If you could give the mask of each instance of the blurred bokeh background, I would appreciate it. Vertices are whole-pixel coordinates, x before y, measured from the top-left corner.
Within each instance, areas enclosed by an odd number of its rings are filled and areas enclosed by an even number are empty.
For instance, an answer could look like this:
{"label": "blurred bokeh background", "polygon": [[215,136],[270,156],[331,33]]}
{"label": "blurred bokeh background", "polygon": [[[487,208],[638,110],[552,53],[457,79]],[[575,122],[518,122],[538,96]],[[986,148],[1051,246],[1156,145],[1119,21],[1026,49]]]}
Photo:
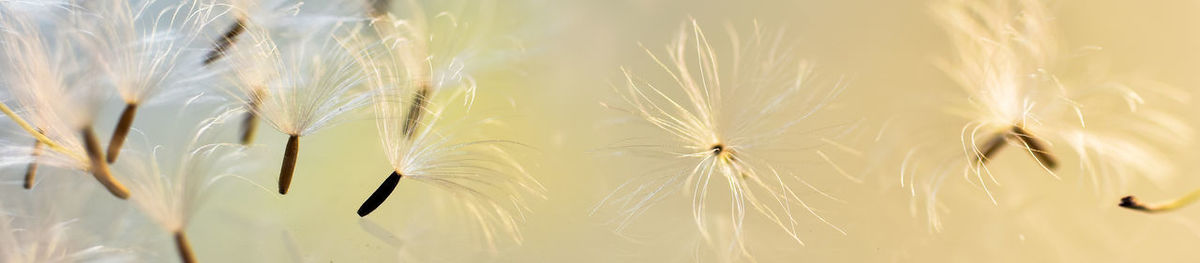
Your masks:
{"label": "blurred bokeh background", "polygon": [[[814,220],[801,227],[804,247],[751,220],[750,249],[760,262],[1184,262],[1200,257],[1200,207],[1153,215],[1132,212],[1115,206],[1121,196],[1134,193],[1147,200],[1168,199],[1200,187],[1200,154],[1189,144],[1168,155],[1175,168],[1169,185],[1135,179],[1114,193],[1093,191],[1093,183],[1069,164],[1054,179],[1018,152],[1004,153],[990,165],[1002,182],[992,189],[999,201],[995,206],[981,189],[958,177],[951,177],[942,193],[944,230],[935,233],[900,181],[900,160],[910,142],[903,139],[906,132],[945,128],[944,134],[956,135],[962,123],[928,107],[963,94],[933,62],[952,55],[946,35],[928,9],[933,0],[749,1],[686,0],[527,0],[498,2],[492,29],[521,44],[519,55],[503,63],[491,63],[474,74],[479,84],[478,98],[470,113],[502,118],[507,125],[483,133],[528,144],[533,150],[518,157],[547,190],[547,200],[533,200],[523,230],[524,244],[504,244],[492,255],[429,212],[438,204],[422,197],[434,191],[427,185],[402,182],[387,204],[365,220],[352,213],[391,169],[381,152],[373,118],[357,117],[304,139],[296,178],[287,197],[274,194],[273,186],[286,136],[269,129],[260,130],[256,146],[258,173],[245,176],[267,188],[241,183],[220,184],[187,230],[200,259],[208,262],[719,262],[721,258],[706,249],[695,232],[687,197],[676,195],[637,220],[631,233],[616,233],[603,213],[592,214],[593,207],[618,186],[646,170],[605,150],[634,135],[614,124],[626,116],[601,105],[621,101],[611,88],[622,83],[621,67],[661,74],[639,44],[655,49],[667,44],[691,17],[715,36],[727,27],[747,32],[754,23],[784,28],[797,45],[796,56],[813,61],[821,78],[847,80],[846,92],[827,108],[828,118],[856,122],[859,134],[842,141],[862,153],[835,160],[864,182],[847,181],[817,161],[802,176],[841,201],[812,197],[821,214],[846,231],[845,236]],[[1169,84],[1192,94],[1200,88],[1200,15],[1200,3],[1193,1],[1062,1],[1049,2],[1067,46],[1100,46],[1111,71],[1127,73]],[[140,243],[139,251],[159,256],[152,261],[175,260],[169,234]],[[1200,105],[1188,103],[1167,106],[1193,126],[1200,126]],[[150,131],[168,123],[174,114],[146,112],[136,127]],[[893,121],[915,117],[948,124],[920,128]],[[98,191],[93,201],[121,208],[121,203]],[[113,106],[98,123],[111,123],[120,109]],[[958,145],[958,137],[945,137],[946,145]],[[130,208],[125,217],[143,221]],[[874,139],[879,132],[892,133],[887,139]],[[1066,165],[1078,160],[1068,155],[1062,157]],[[133,233],[155,236],[153,229]]]}

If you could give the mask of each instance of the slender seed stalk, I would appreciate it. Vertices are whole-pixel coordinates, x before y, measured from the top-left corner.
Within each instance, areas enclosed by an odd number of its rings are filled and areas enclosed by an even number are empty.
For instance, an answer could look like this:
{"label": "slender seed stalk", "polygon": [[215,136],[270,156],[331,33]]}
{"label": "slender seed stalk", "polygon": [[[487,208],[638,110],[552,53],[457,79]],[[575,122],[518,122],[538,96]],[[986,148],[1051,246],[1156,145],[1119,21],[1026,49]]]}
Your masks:
{"label": "slender seed stalk", "polygon": [[1183,196],[1176,199],[1156,204],[1146,204],[1141,202],[1135,197],[1131,195],[1122,198],[1119,206],[1130,209],[1150,213],[1168,212],[1187,206],[1200,200],[1200,188]]}
{"label": "slender seed stalk", "polygon": [[108,164],[105,160],[98,138],[95,134],[94,130],[90,127],[83,128],[81,133],[83,138],[85,148],[91,164],[90,169],[95,178],[111,193],[115,196],[121,199],[128,199],[130,193],[128,189],[114,178],[110,172]]}
{"label": "slender seed stalk", "polygon": [[1018,126],[1013,126],[1014,137],[1019,140],[1028,147],[1030,151],[1039,162],[1050,170],[1055,170],[1057,166],[1057,160],[1048,150],[1044,143],[1039,139],[1035,137],[1026,130]]}
{"label": "slender seed stalk", "polygon": [[403,176],[398,172],[393,171],[384,181],[368,198],[360,207],[357,212],[360,217],[364,217],[372,212],[376,209],[387,199],[397,186],[399,181]]}
{"label": "slender seed stalk", "polygon": [[123,110],[110,141],[106,156],[108,164],[114,163],[117,159],[121,149],[135,118],[138,106],[136,103],[129,103]]}
{"label": "slender seed stalk", "polygon": [[71,151],[55,142],[41,132],[34,128],[4,103],[0,102],[0,111],[1,111],[16,123],[23,129],[34,137],[43,144],[52,150],[65,154],[80,161],[87,160],[85,157],[81,156],[77,153]]}
{"label": "slender seed stalk", "polygon": [[31,189],[35,181],[35,177],[37,172],[38,166],[37,160],[41,153],[42,144],[41,141],[35,140],[33,148],[31,153],[32,161],[28,164],[27,169],[25,174],[24,189]]}
{"label": "slender seed stalk", "polygon": [[427,85],[422,85],[418,90],[414,97],[403,127],[402,126],[402,131],[406,138],[411,139],[414,137],[416,129],[417,129],[421,118],[422,118],[425,105],[427,102],[427,97],[431,91],[431,88]]}
{"label": "slender seed stalk", "polygon": [[239,18],[235,22],[230,28],[226,30],[222,37],[215,42],[212,49],[207,54],[203,63],[203,65],[208,65],[222,58],[226,50],[236,43],[238,36],[245,31],[245,23],[243,19]]}
{"label": "slender seed stalk", "polygon": [[185,263],[193,263],[197,262],[195,256],[187,239],[185,232],[183,230],[179,230],[174,232],[174,238],[177,250],[179,254],[181,261]]}
{"label": "slender seed stalk", "polygon": [[997,152],[1004,147],[1007,143],[1007,138],[1006,133],[998,133],[990,139],[980,148],[981,150],[975,158],[975,162],[972,163],[986,164],[994,155]]}
{"label": "slender seed stalk", "polygon": [[296,165],[299,148],[299,135],[290,135],[285,151],[281,170],[279,178],[279,193],[283,195],[287,194],[289,188],[292,180]]}

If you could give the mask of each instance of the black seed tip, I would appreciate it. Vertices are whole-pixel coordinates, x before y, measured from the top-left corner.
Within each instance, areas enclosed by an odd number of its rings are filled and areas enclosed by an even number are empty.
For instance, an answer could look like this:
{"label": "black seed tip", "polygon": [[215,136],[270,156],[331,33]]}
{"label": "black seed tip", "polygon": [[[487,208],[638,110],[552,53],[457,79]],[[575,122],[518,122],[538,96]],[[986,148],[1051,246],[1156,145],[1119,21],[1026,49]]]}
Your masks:
{"label": "black seed tip", "polygon": [[402,176],[397,172],[392,172],[388,177],[368,198],[360,207],[357,211],[357,213],[360,217],[364,217],[372,212],[380,206],[390,195],[393,192]]}
{"label": "black seed tip", "polygon": [[1121,207],[1137,210],[1146,210],[1145,205],[1141,203],[1133,196],[1126,196],[1121,199],[1119,205]]}

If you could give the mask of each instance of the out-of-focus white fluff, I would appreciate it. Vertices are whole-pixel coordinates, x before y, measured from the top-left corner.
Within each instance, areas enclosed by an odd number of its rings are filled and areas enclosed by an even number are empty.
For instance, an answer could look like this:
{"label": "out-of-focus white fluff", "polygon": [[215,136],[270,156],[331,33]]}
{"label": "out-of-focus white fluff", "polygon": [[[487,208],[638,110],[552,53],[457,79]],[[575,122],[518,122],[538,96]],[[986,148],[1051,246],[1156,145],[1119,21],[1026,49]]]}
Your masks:
{"label": "out-of-focus white fluff", "polygon": [[[1095,55],[1100,49],[1095,47],[1065,48],[1053,16],[1043,0],[947,0],[934,5],[934,11],[945,27],[955,48],[954,57],[939,64],[964,92],[962,96],[967,103],[954,102],[948,112],[967,120],[960,133],[960,151],[955,161],[936,157],[939,147],[933,144],[911,148],[901,167],[901,184],[911,189],[915,199],[922,199],[933,231],[941,230],[937,194],[947,182],[946,177],[959,173],[983,190],[995,204],[996,200],[988,186],[997,182],[996,176],[979,158],[984,144],[995,136],[1002,136],[1015,127],[1021,127],[1037,138],[1046,142],[1049,153],[1072,153],[1065,158],[1077,158],[1078,162],[1064,163],[1061,168],[1076,166],[1094,185],[1097,193],[1112,193],[1136,178],[1147,178],[1157,183],[1165,183],[1174,170],[1163,154],[1165,149],[1190,143],[1192,129],[1171,114],[1147,100],[1167,101],[1188,99],[1169,87],[1135,78],[1113,77]],[[1017,140],[1008,140],[1008,149],[996,154],[1033,153],[1031,149]],[[1046,172],[1057,178],[1057,173],[1044,166]]]}
{"label": "out-of-focus white fluff", "polygon": [[118,163],[115,169],[128,179],[131,190],[138,192],[131,199],[141,211],[166,230],[172,232],[184,230],[190,220],[209,197],[209,188],[220,181],[231,178],[242,178],[249,164],[253,163],[248,156],[246,146],[234,143],[221,143],[222,137],[217,136],[231,116],[236,116],[239,111],[224,111],[215,117],[202,121],[186,141],[159,142],[155,143],[145,140],[124,152],[130,161]]}

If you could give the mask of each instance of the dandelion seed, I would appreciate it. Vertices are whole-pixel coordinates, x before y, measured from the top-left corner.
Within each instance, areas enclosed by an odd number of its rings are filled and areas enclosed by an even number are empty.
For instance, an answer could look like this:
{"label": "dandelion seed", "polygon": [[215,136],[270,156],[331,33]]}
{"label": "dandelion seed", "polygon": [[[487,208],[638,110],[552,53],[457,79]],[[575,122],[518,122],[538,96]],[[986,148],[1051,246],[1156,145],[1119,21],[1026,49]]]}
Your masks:
{"label": "dandelion seed", "polygon": [[355,60],[343,51],[329,35],[343,33],[344,28],[325,29],[329,32],[311,34],[312,37],[286,42],[278,42],[262,28],[249,23],[241,41],[232,47],[229,59],[233,68],[233,88],[228,92],[246,105],[255,105],[249,110],[256,118],[260,118],[277,130],[289,136],[279,178],[279,193],[284,194],[288,193],[298,158],[300,138],[314,133],[330,125],[347,113],[367,104],[370,94],[360,87],[362,75],[353,68]]}
{"label": "dandelion seed", "polygon": [[145,145],[134,145],[134,150],[127,154],[132,161],[118,164],[117,169],[133,178],[131,186],[140,193],[131,199],[137,207],[157,224],[173,236],[179,257],[184,262],[196,262],[196,257],[187,238],[186,230],[192,217],[199,211],[210,195],[211,187],[222,180],[235,177],[244,172],[247,157],[246,148],[240,144],[220,143],[212,143],[218,137],[214,134],[231,117],[239,111],[226,111],[213,118],[204,120],[186,142],[181,144],[185,147],[181,152],[162,145],[151,147],[148,139]]}
{"label": "dandelion seed", "polygon": [[198,43],[197,34],[192,33],[206,26],[211,21],[212,9],[193,2],[168,6],[153,14],[150,7],[159,3],[155,0],[126,1],[122,0],[100,0],[86,2],[83,7],[94,13],[95,19],[104,19],[107,23],[85,23],[83,30],[90,33],[82,34],[78,42],[84,51],[94,57],[95,67],[102,73],[124,101],[125,105],[111,138],[105,155],[109,164],[116,161],[126,137],[134,122],[138,107],[152,101],[169,101],[187,94],[188,86],[194,86],[196,81],[209,75],[201,67],[193,65],[191,44]]}
{"label": "dandelion seed", "polygon": [[397,67],[387,59],[392,48],[370,45],[371,41],[354,35],[342,40],[343,46],[353,54],[366,74],[367,85],[373,88],[373,99],[378,129],[386,155],[392,167],[387,177],[359,208],[357,214],[365,217],[383,204],[402,179],[426,183],[446,192],[451,204],[476,222],[479,232],[491,250],[495,251],[495,242],[504,235],[520,243],[519,224],[523,219],[522,213],[527,210],[525,202],[529,196],[544,198],[542,186],[526,172],[522,166],[513,159],[507,148],[521,145],[513,142],[500,140],[464,140],[462,135],[453,132],[480,129],[475,124],[458,124],[444,119],[442,115],[446,108],[433,102],[436,97],[440,101],[455,100],[466,95],[467,89],[423,99],[424,109],[428,111],[421,123],[422,129],[416,129],[413,135],[405,134],[411,120],[408,116],[410,107],[403,98],[420,82],[402,78],[405,68]]}
{"label": "dandelion seed", "polygon": [[[732,29],[729,35],[735,51],[730,60],[722,60],[696,21],[692,21],[666,49],[666,58],[646,50],[662,70],[669,74],[669,88],[634,76],[629,70],[623,70],[626,77],[625,89],[618,92],[632,109],[628,111],[652,127],[657,137],[647,138],[647,144],[679,162],[670,166],[662,177],[646,177],[627,182],[595,208],[617,207],[622,215],[617,228],[624,229],[630,221],[670,194],[682,191],[691,199],[694,222],[703,238],[730,237],[729,244],[746,253],[744,223],[748,212],[772,223],[800,245],[804,243],[800,238],[802,219],[793,213],[805,211],[837,230],[841,231],[815,212],[791,186],[799,176],[782,167],[786,163],[772,160],[772,150],[797,151],[784,145],[791,143],[785,138],[832,99],[842,90],[839,84],[826,93],[816,88],[808,62],[794,58],[782,32],[765,32],[757,24],[749,38],[743,40]],[[728,216],[729,228],[721,228],[707,219],[712,213],[709,208],[712,183],[727,185],[729,211],[720,213]],[[808,143],[824,144],[818,138]],[[817,150],[814,155],[824,156]]]}
{"label": "dandelion seed", "polygon": [[[47,41],[39,30],[23,17],[14,15],[0,20],[9,30],[3,32],[5,41],[1,42],[3,55],[7,60],[4,81],[12,96],[16,98],[20,109],[27,113],[32,121],[28,121],[6,104],[0,103],[0,110],[27,132],[55,153],[40,160],[53,165],[67,167],[89,172],[117,198],[128,199],[129,191],[111,175],[104,157],[104,153],[91,125],[95,113],[105,96],[97,89],[85,84],[92,79],[80,69],[81,65],[67,63],[74,55],[64,42],[73,38],[69,35],[77,32],[65,29],[55,32],[60,33],[55,42]],[[45,132],[37,131],[36,126]]]}

